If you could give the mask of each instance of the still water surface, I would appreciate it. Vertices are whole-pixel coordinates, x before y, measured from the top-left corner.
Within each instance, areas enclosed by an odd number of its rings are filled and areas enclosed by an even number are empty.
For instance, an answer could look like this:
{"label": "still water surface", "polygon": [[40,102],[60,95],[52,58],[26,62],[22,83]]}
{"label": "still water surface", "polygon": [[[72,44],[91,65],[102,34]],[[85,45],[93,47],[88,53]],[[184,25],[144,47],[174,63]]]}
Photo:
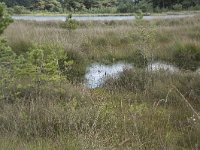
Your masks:
{"label": "still water surface", "polygon": [[[90,88],[94,88],[99,87],[110,77],[116,77],[126,69],[134,69],[134,65],[121,62],[118,62],[118,63],[110,65],[99,64],[97,63],[92,64],[87,68],[85,77],[86,83],[86,87]],[[148,65],[146,68],[147,71],[153,71],[153,72],[162,70],[165,71],[173,73],[178,72],[179,70],[178,68],[170,64],[160,62],[156,62]]]}
{"label": "still water surface", "polygon": [[[73,19],[80,21],[105,21],[126,20],[133,20],[136,18],[133,16],[74,16]],[[66,16],[13,16],[12,18],[16,20],[25,20],[42,21],[64,21],[66,20]],[[143,20],[163,19],[168,19],[179,18],[190,17],[194,15],[166,15],[164,16],[144,16]]]}

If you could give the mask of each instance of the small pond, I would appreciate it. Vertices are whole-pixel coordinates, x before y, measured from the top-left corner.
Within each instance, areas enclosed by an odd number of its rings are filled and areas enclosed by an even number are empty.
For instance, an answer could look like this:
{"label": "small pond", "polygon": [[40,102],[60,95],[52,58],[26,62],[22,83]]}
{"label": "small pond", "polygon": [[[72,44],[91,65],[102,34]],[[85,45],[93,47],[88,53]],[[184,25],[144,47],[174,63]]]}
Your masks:
{"label": "small pond", "polygon": [[[104,83],[107,78],[112,77],[116,77],[126,69],[134,69],[134,65],[120,62],[115,64],[109,65],[100,64],[96,63],[89,65],[86,71],[87,72],[85,76],[86,83],[85,83],[88,88],[95,88],[100,86]],[[174,72],[178,72],[179,70],[178,68],[172,65],[164,63],[159,62],[155,62],[148,65],[146,69],[149,71],[158,71],[162,70],[167,71],[174,73]]]}
{"label": "small pond", "polygon": [[95,63],[89,66],[88,65],[86,76],[85,74],[86,86],[90,88],[94,88],[98,87],[103,84],[107,77],[113,76],[117,77],[116,76],[120,74],[119,73],[123,72],[124,69],[130,69],[134,67],[131,64],[119,63],[114,64],[110,65],[106,65]]}

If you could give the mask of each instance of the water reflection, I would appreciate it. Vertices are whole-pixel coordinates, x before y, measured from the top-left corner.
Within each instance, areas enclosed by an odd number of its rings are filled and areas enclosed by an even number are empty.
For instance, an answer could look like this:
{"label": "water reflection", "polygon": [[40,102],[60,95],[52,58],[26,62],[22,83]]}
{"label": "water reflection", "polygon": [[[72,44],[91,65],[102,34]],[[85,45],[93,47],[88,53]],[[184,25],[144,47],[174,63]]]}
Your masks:
{"label": "water reflection", "polygon": [[119,73],[123,72],[124,69],[129,69],[134,67],[131,64],[119,63],[111,65],[105,65],[96,63],[94,64],[93,64],[87,68],[87,72],[85,76],[86,82],[86,86],[90,88],[94,88],[98,87],[103,84],[107,77],[111,76],[115,76],[116,77]]}
{"label": "water reflection", "polygon": [[196,71],[196,73],[200,74],[200,69],[199,67]]}
{"label": "water reflection", "polygon": [[178,68],[173,65],[165,63],[159,62],[154,62],[156,63],[152,63],[148,65],[147,69],[150,71],[158,71],[162,70],[172,72],[177,72],[180,70]]}
{"label": "water reflection", "polygon": [[[95,88],[101,86],[107,78],[111,76],[113,77],[117,77],[119,74],[120,73],[124,71],[124,69],[132,69],[133,67],[133,65],[132,64],[120,63],[120,62],[115,64],[109,65],[107,65],[95,63],[89,66],[88,65],[86,76],[85,74],[86,86],[89,88]],[[146,70],[151,71],[158,71],[162,70],[174,73],[174,72],[178,72],[179,70],[178,68],[172,65],[164,63],[158,62],[154,62],[156,63],[152,63],[147,66]]]}

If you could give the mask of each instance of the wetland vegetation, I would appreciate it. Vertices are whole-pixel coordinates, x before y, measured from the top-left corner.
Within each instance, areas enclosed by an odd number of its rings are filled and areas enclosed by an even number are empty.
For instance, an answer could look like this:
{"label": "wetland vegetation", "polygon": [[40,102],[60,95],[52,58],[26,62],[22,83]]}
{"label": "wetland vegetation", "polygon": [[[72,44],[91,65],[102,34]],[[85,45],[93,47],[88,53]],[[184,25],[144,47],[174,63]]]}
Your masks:
{"label": "wetland vegetation", "polygon": [[[48,21],[44,22],[15,20],[12,24],[5,10],[0,8],[0,31],[2,31],[0,43],[0,149],[13,150],[29,149],[34,150],[39,149],[43,150],[56,149],[92,149],[153,149],[157,150],[164,149],[177,150],[188,149],[199,150],[200,146],[200,76],[198,71],[200,66],[200,14],[191,17],[150,21],[139,19],[132,21],[76,21],[72,20],[64,22],[58,21]],[[85,86],[85,75],[87,71],[87,66],[96,63],[107,65],[116,64],[120,62],[129,63],[133,67],[128,67],[116,76],[109,76],[101,86],[91,89]],[[157,61],[166,64],[164,69],[152,69]],[[166,69],[167,64],[173,66],[177,71]]]}

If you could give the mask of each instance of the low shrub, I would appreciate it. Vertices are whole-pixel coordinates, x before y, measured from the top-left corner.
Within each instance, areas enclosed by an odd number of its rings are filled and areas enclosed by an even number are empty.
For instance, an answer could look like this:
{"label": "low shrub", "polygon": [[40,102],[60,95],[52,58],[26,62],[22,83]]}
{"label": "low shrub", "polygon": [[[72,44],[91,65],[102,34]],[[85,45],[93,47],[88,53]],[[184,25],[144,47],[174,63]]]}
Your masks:
{"label": "low shrub", "polygon": [[7,44],[7,42],[3,39],[0,38],[0,67],[7,67],[8,70],[8,66],[12,65],[15,57],[16,55],[12,50]]}
{"label": "low shrub", "polygon": [[136,14],[135,15],[135,19],[138,20],[142,20],[143,18],[143,14],[142,10],[138,10]]}
{"label": "low shrub", "polygon": [[120,74],[120,75],[117,79],[115,78],[111,78],[106,81],[105,86],[106,88],[111,89],[120,89],[120,91],[124,91],[140,92],[144,91],[147,83],[146,72],[143,70],[138,69],[134,70],[124,70],[124,72]]}
{"label": "low shrub", "polygon": [[143,54],[140,50],[136,50],[132,55],[131,57],[132,61],[130,62],[133,62],[135,67],[142,68],[146,67],[148,63],[148,61],[145,55],[146,54]]}
{"label": "low shrub", "polygon": [[69,30],[73,30],[77,29],[78,25],[79,27],[79,22],[73,19],[72,20],[72,15],[70,14],[66,19],[66,21],[65,22],[61,24],[61,27]]}
{"label": "low shrub", "polygon": [[183,69],[190,70],[194,71],[195,70],[200,66],[200,47],[194,44],[177,44],[174,46],[173,59],[174,63],[178,66]]}
{"label": "low shrub", "polygon": [[18,40],[11,43],[10,45],[14,52],[18,55],[24,54],[25,53],[29,51],[30,47],[34,46],[32,45],[34,44],[29,41],[24,39],[20,39],[20,37]]}
{"label": "low shrub", "polygon": [[[72,51],[67,51],[67,58],[61,59],[59,61],[59,66],[61,70],[61,71],[67,78],[69,80],[74,83],[76,83],[82,81],[85,74],[85,69],[86,71],[87,62],[83,55],[79,52],[74,50],[75,51],[70,50]],[[65,62],[71,62],[71,63],[70,67],[65,68],[66,65],[65,64],[64,66]]]}

